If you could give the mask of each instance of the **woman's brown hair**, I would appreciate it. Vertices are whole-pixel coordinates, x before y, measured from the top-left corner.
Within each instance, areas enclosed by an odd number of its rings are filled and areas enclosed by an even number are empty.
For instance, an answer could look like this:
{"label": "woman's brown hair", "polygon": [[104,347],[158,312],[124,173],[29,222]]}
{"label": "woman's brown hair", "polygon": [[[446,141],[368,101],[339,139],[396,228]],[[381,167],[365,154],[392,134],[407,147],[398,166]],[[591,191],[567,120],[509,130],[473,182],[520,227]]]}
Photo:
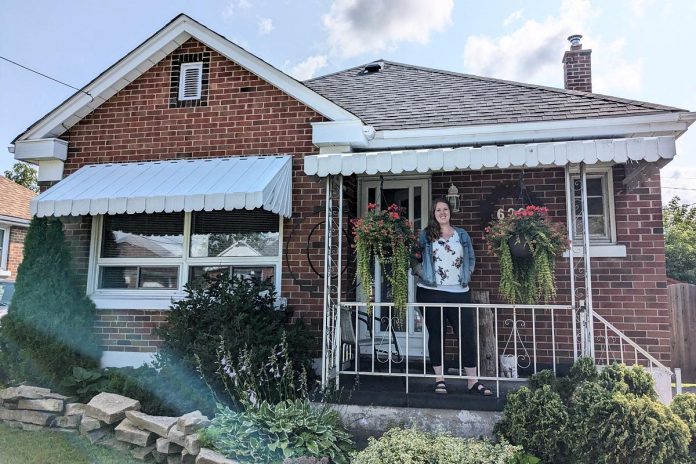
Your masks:
{"label": "woman's brown hair", "polygon": [[447,205],[450,211],[450,216],[452,211],[452,206],[446,198],[442,197],[434,198],[431,204],[430,212],[428,222],[426,229],[426,237],[428,241],[433,242],[439,239],[441,235],[441,231],[440,226],[435,217],[435,210],[438,203],[443,203]]}

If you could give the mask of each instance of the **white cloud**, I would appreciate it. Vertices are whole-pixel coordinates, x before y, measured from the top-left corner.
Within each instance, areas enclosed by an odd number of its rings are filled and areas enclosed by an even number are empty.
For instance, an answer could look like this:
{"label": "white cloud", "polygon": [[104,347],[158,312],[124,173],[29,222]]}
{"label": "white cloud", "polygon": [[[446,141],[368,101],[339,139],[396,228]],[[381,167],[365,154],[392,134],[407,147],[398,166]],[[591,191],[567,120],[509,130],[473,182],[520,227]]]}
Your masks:
{"label": "white cloud", "polygon": [[274,29],[273,22],[271,18],[261,18],[258,23],[258,30],[259,34],[264,35],[268,35]]}
{"label": "white cloud", "polygon": [[561,60],[564,52],[570,47],[566,39],[571,34],[580,33],[585,36],[582,41],[584,49],[592,49],[593,92],[628,96],[637,94],[642,86],[643,62],[641,58],[630,60],[625,57],[625,40],[621,37],[608,42],[592,32],[591,23],[595,15],[600,14],[589,0],[565,0],[557,14],[549,16],[542,20],[527,20],[519,27],[508,34],[498,37],[482,35],[469,37],[465,43],[464,58],[465,71],[475,74],[525,82],[530,82],[558,87],[563,87],[563,74]]}
{"label": "white cloud", "polygon": [[517,10],[510,14],[503,22],[503,26],[506,27],[513,23],[514,22],[522,18],[522,16],[523,10]]}
{"label": "white cloud", "polygon": [[400,42],[414,42],[424,44],[428,42],[432,32],[442,30],[450,23],[454,0],[432,0],[428,1],[416,0],[334,0],[329,12],[323,18],[323,23],[328,32],[328,44],[332,54],[345,58],[367,53],[374,53],[393,48]]}
{"label": "white cloud", "polygon": [[547,84],[557,84],[562,77],[560,69],[560,62],[563,52],[568,46],[566,39],[570,34],[583,32],[592,10],[589,0],[565,0],[558,15],[547,17],[544,21],[528,20],[509,34],[496,38],[483,35],[469,37],[465,43],[464,62],[466,71],[477,74],[515,80],[532,81]]}
{"label": "white cloud", "polygon": [[314,77],[317,71],[327,66],[327,59],[326,55],[313,55],[291,68],[289,72],[292,76],[301,81]]}
{"label": "white cloud", "polygon": [[229,19],[233,17],[236,10],[241,9],[248,9],[252,6],[249,0],[229,0],[222,13],[224,19]]}

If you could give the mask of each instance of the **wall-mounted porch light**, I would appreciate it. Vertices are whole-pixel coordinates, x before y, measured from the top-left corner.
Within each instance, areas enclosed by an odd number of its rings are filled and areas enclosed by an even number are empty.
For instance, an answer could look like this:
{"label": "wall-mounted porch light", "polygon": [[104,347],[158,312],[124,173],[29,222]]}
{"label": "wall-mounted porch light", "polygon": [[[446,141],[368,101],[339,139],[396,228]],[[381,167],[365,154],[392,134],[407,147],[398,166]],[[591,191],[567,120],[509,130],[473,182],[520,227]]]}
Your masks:
{"label": "wall-mounted porch light", "polygon": [[459,193],[457,187],[452,184],[449,188],[446,197],[450,204],[452,208],[452,212],[460,212],[461,202]]}

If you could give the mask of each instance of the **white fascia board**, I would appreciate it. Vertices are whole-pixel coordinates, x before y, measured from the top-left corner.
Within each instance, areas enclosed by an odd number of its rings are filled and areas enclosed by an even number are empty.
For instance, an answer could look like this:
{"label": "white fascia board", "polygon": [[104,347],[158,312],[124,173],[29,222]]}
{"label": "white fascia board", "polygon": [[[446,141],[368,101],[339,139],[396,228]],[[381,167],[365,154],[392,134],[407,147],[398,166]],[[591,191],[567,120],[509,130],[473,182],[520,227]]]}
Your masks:
{"label": "white fascia board", "polygon": [[14,158],[19,161],[37,163],[42,160],[53,160],[66,161],[68,150],[68,142],[55,138],[42,138],[40,139],[17,141],[10,151],[14,154]]}
{"label": "white fascia board", "polygon": [[[57,136],[65,132],[63,124],[76,114],[83,117],[145,72],[189,39],[193,37],[316,111],[331,120],[341,120],[360,121],[356,116],[310,89],[284,73],[221,36],[188,17],[183,16],[166,28],[160,31],[88,85],[46,116],[26,132],[19,140],[43,138],[49,135]],[[89,93],[93,98],[84,93]]]}
{"label": "white fascia board", "polygon": [[[46,116],[19,138],[17,142],[32,139],[42,138],[48,135],[56,136],[66,131],[62,124],[76,114],[83,117],[90,113],[106,100],[102,95],[112,95],[122,89],[128,83],[141,75],[161,59],[159,51],[170,42],[174,42],[180,46],[188,40],[191,36],[179,26],[161,31],[128,55],[123,58],[107,71],[74,95]],[[124,79],[127,75],[131,79]],[[137,75],[133,72],[137,70]]]}
{"label": "white fascia board", "polygon": [[360,120],[354,121],[333,121],[312,123],[312,141],[314,145],[320,148],[325,147],[330,147],[349,146],[353,148],[367,148],[375,133],[371,126],[365,126]]}
{"label": "white fascia board", "polygon": [[438,128],[378,131],[373,140],[369,141],[368,148],[374,150],[425,147],[469,146],[556,141],[597,139],[632,137],[649,137],[669,135],[680,137],[696,119],[696,112],[673,112],[627,117],[583,119],[469,126]]}

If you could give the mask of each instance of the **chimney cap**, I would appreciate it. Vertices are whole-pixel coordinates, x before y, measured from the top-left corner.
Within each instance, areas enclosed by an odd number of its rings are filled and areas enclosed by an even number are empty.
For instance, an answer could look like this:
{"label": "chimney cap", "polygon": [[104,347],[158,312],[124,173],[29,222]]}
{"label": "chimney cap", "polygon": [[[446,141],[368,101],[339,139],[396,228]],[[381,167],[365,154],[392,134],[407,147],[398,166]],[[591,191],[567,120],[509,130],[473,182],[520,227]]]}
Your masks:
{"label": "chimney cap", "polygon": [[570,36],[566,39],[571,43],[571,48],[575,49],[576,48],[582,48],[582,45],[580,41],[581,40],[583,36],[579,34],[574,34]]}

